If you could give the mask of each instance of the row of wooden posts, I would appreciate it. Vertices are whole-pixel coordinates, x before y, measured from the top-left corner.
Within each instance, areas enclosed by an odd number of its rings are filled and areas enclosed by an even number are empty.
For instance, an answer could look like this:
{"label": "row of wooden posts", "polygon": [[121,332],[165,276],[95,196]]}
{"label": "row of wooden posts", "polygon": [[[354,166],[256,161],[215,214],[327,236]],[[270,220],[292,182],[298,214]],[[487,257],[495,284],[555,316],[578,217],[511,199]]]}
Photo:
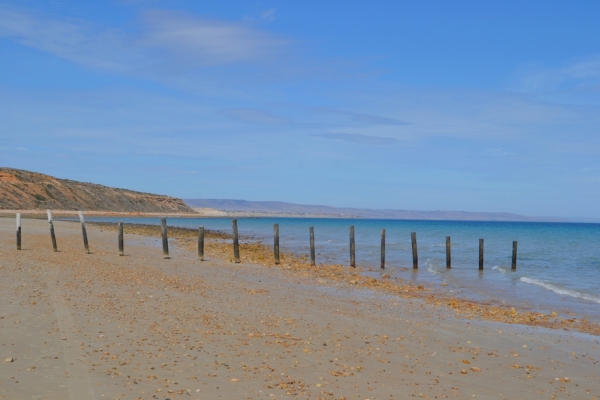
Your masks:
{"label": "row of wooden posts", "polygon": [[[233,244],[233,258],[235,263],[240,263],[239,237],[238,233],[237,220],[233,218],[232,222]],[[161,218],[161,230],[163,253],[165,259],[169,259],[168,236],[166,218]],[[273,248],[274,254],[274,264],[280,264],[279,243],[279,224],[273,224],[274,242]],[[350,267],[356,267],[355,246],[355,233],[354,226],[350,226],[349,232],[350,236]],[[309,226],[310,248],[310,261],[312,266],[316,265],[314,226]],[[413,264],[413,269],[418,269],[418,256],[416,232],[411,232],[411,241]],[[82,211],[79,211],[79,217],[81,224],[84,247],[88,255],[90,252],[84,216]],[[198,233],[198,256],[201,261],[204,261],[204,228],[201,226]],[[54,252],[58,251],[51,210],[47,210],[48,219],[52,243]],[[118,223],[118,247],[120,256],[124,255],[123,221]],[[385,269],[385,256],[386,230],[382,228],[381,235],[381,261],[380,268]],[[17,250],[21,250],[21,214],[17,212],[16,221]],[[450,236],[446,236],[446,265],[447,269],[451,269],[451,241]],[[479,239],[479,270],[484,270],[484,239]],[[516,270],[517,254],[517,241],[513,241],[511,270]]]}
{"label": "row of wooden posts", "polygon": [[[355,247],[355,230],[353,225],[349,227],[350,243],[349,247],[350,253],[350,267],[356,267]],[[234,259],[236,263],[240,263],[238,237],[237,220],[232,220]],[[274,236],[274,260],[275,264],[280,264],[279,251],[279,224],[273,224]],[[413,264],[413,269],[418,269],[418,254],[416,232],[411,232],[411,241]],[[316,265],[314,226],[309,226],[310,250],[310,258],[312,266]],[[381,254],[380,265],[381,269],[385,269],[386,229],[381,229]],[[450,236],[446,236],[446,265],[447,269],[451,269],[451,240]],[[484,270],[484,239],[479,239],[479,270]],[[512,254],[512,262],[511,269],[516,271],[517,253],[517,241],[513,241]]]}

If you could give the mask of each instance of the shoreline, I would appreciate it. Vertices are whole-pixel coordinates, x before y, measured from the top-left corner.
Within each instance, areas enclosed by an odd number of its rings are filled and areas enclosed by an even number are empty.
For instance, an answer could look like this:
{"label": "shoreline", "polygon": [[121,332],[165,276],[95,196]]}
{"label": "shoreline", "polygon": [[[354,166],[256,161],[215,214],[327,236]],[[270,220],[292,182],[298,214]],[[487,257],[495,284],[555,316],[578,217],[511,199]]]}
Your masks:
{"label": "shoreline", "polygon": [[[98,398],[172,399],[229,398],[269,399],[293,396],[330,399],[421,397],[428,398],[461,398],[479,396],[510,399],[519,397],[544,398],[569,395],[589,398],[600,394],[600,385],[594,372],[600,352],[599,337],[536,326],[519,325],[466,319],[447,308],[428,303],[426,298],[384,292],[381,286],[365,283],[343,267],[305,268],[303,264],[268,268],[260,262],[263,247],[242,242],[242,264],[221,261],[222,250],[227,255],[231,245],[216,237],[205,250],[208,261],[200,262],[188,246],[194,246],[193,237],[172,238],[171,259],[163,259],[155,236],[139,235],[128,229],[125,234],[125,257],[118,257],[115,232],[91,224],[88,229],[92,254],[84,254],[79,225],[63,221],[55,221],[59,252],[53,253],[45,221],[24,219],[23,251],[15,251],[13,221],[0,220],[0,310],[0,334],[6,339],[2,357],[11,360],[0,364],[0,398],[90,399]],[[333,279],[319,274],[335,275]]]}
{"label": "shoreline", "polygon": [[[193,208],[194,213],[179,213],[133,212],[85,211],[83,215],[91,217],[112,217],[135,218],[159,218],[163,217],[172,218],[214,218],[218,219],[239,218],[321,218],[344,219],[348,218],[355,219],[365,219],[354,215],[291,213],[252,212],[240,211],[224,211],[213,209],[207,209]],[[13,217],[17,213],[21,213],[24,218],[46,218],[46,209],[34,210],[14,210],[0,209],[0,218],[5,217]],[[64,217],[78,217],[78,210],[56,210],[52,209],[53,216]]]}
{"label": "shoreline", "polygon": [[[153,217],[160,218],[164,216],[182,218],[194,218],[203,217],[199,214],[195,213],[158,213],[136,212],[116,212],[94,211],[84,211],[84,216],[95,217]],[[47,215],[47,211],[45,209],[35,210],[10,210],[0,209],[0,218],[14,218],[16,213],[21,213],[23,218],[45,219]],[[73,217],[78,218],[79,210],[56,210],[52,209],[52,213],[53,217]]]}
{"label": "shoreline", "polygon": [[[379,220],[450,222],[480,222],[487,223],[491,222],[512,223],[532,223],[581,224],[600,224],[600,221],[584,219],[583,220],[562,218],[550,219],[486,219],[452,218],[396,217],[373,216],[373,217],[348,214],[334,214],[279,212],[241,211],[225,211],[216,209],[200,208],[192,208],[193,213],[146,212],[129,211],[125,212],[107,211],[84,211],[84,216],[97,217],[149,218],[205,218],[209,219],[248,218],[265,218],[332,219]],[[17,213],[21,213],[23,217],[32,218],[45,218],[47,209],[26,210],[0,209],[0,218],[11,218]],[[78,217],[79,210],[52,210],[53,215],[64,217]]]}
{"label": "shoreline", "polygon": [[[449,309],[455,312],[457,316],[468,319],[543,327],[551,329],[571,330],[600,336],[600,324],[583,318],[573,318],[568,312],[558,313],[553,311],[549,313],[528,310],[522,307],[514,307],[495,301],[479,301],[453,295],[438,288],[425,287],[397,277],[393,279],[385,270],[377,271],[360,267],[354,269],[341,264],[320,264],[313,266],[309,265],[307,256],[288,252],[280,252],[281,264],[276,266],[272,260],[272,248],[255,237],[240,235],[239,239],[247,243],[240,243],[240,252],[242,261],[263,265],[268,268],[284,268],[302,274],[308,271],[317,278],[317,283],[324,284],[335,282],[345,282],[357,288],[367,289],[400,297],[420,299],[434,306]],[[177,240],[179,245],[194,253],[196,246],[197,231],[193,229],[169,226],[169,238]],[[147,236],[161,237],[160,225],[125,223],[128,233]],[[220,242],[216,248],[215,244],[207,243],[211,254],[229,262],[233,262],[231,243]],[[206,239],[232,240],[231,234],[221,231],[205,230]],[[118,228],[115,224],[91,221],[86,224],[95,225],[116,232]],[[370,271],[370,275],[363,274]]]}

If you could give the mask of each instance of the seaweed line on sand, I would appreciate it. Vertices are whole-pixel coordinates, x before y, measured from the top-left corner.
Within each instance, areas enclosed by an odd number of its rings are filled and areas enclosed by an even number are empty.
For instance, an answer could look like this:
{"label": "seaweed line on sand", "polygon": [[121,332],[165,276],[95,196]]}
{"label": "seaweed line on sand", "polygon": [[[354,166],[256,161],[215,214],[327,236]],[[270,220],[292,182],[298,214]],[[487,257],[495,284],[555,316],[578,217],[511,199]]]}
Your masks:
{"label": "seaweed line on sand", "polygon": [[[356,270],[338,264],[311,266],[307,256],[284,252],[280,252],[280,265],[274,265],[272,249],[248,236],[240,236],[240,252],[242,261],[262,265],[269,268],[282,268],[308,278],[317,278],[317,283],[324,284],[338,282],[344,282],[349,285],[378,291],[404,298],[419,298],[436,307],[443,307],[451,310],[461,317],[467,319],[479,319],[488,321],[544,327],[554,329],[572,330],[600,336],[600,325],[584,319],[570,318],[562,318],[555,311],[548,314],[518,309],[504,305],[494,305],[455,297],[439,291],[434,291],[421,285],[415,285],[400,278],[392,278],[386,273],[379,279],[362,275]],[[205,230],[205,255],[232,262],[231,244],[223,242],[224,239],[232,239],[231,234],[221,231]],[[181,247],[192,251],[196,249],[197,230],[177,227],[169,227],[169,236],[177,241]],[[161,227],[156,225],[126,224],[127,234],[161,237]],[[117,230],[117,224],[111,223],[91,222],[103,229]]]}

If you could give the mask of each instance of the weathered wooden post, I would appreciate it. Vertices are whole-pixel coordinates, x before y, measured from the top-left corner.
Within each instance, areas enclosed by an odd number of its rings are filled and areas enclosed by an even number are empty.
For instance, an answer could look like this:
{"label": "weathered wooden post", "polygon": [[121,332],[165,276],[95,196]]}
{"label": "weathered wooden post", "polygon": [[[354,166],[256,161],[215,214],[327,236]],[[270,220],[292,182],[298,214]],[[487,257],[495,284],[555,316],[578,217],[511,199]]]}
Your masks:
{"label": "weathered wooden post", "polygon": [[310,250],[311,266],[315,266],[316,264],[315,255],[315,251],[314,232],[314,227],[312,226],[311,225],[309,229],[310,235]]}
{"label": "weathered wooden post", "polygon": [[118,242],[119,256],[124,256],[124,242],[123,227],[123,223],[121,220],[118,224]]}
{"label": "weathered wooden post", "polygon": [[85,249],[87,254],[91,254],[90,253],[87,234],[85,222],[83,212],[79,210],[79,217],[82,229],[82,233],[84,246]]}
{"label": "weathered wooden post", "polygon": [[16,216],[16,240],[17,250],[21,250],[21,213],[17,213]]}
{"label": "weathered wooden post", "polygon": [[412,232],[411,235],[412,250],[413,262],[413,269],[418,269],[418,254],[417,245],[416,232]]}
{"label": "weathered wooden post", "polygon": [[479,239],[479,270],[483,270],[484,268],[484,239]]}
{"label": "weathered wooden post", "polygon": [[161,221],[162,244],[163,250],[163,255],[164,259],[168,259],[169,257],[168,241],[167,228],[166,218],[162,218]]}
{"label": "weathered wooden post", "polygon": [[517,258],[517,241],[513,241],[512,254],[512,264],[511,269],[514,271],[516,271]]}
{"label": "weathered wooden post", "polygon": [[51,238],[54,252],[58,252],[57,245],[54,228],[53,224],[52,213],[50,209],[48,209],[47,212],[48,219],[50,230]]}
{"label": "weathered wooden post", "polygon": [[385,267],[385,238],[386,230],[384,229],[382,229],[381,234],[381,269],[384,269]]}
{"label": "weathered wooden post", "polygon": [[233,239],[233,243],[234,261],[235,263],[239,263],[241,262],[240,258],[239,247],[238,228],[236,219],[232,219]]}
{"label": "weathered wooden post", "polygon": [[355,234],[354,227],[353,224],[350,228],[349,232],[350,236],[350,247],[349,245],[350,251],[350,266],[354,268],[356,267],[355,262]]}
{"label": "weathered wooden post", "polygon": [[274,239],[274,261],[275,265],[276,265],[280,264],[279,243],[279,224],[275,224],[273,225]]}
{"label": "weathered wooden post", "polygon": [[451,269],[451,240],[450,236],[446,236],[446,265],[447,269]]}
{"label": "weathered wooden post", "polygon": [[198,257],[200,261],[204,261],[204,230],[203,226],[199,226],[198,241]]}

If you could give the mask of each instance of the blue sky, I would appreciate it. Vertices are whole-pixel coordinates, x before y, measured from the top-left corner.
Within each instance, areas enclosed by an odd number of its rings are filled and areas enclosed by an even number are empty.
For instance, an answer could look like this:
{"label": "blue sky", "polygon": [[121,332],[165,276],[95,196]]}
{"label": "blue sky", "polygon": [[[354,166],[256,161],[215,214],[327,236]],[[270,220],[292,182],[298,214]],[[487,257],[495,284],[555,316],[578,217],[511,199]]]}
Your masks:
{"label": "blue sky", "polygon": [[402,2],[398,1],[113,1],[99,2],[0,0],[0,165],[44,172],[55,176],[189,198],[223,198],[284,201],[337,206],[429,210],[499,211],[534,215],[600,218],[600,23],[600,2],[512,1],[497,2],[457,1]]}

